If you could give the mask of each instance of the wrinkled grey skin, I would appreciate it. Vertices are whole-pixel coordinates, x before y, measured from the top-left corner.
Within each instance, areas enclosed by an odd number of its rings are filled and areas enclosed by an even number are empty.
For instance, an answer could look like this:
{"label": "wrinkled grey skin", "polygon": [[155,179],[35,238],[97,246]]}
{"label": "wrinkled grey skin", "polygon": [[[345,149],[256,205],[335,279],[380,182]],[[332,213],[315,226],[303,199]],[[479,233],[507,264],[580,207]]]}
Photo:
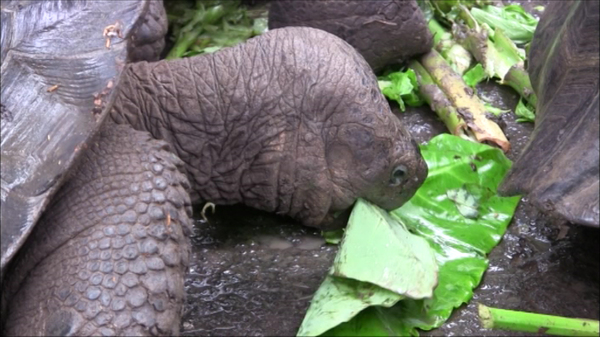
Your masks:
{"label": "wrinkled grey skin", "polygon": [[289,26],[303,26],[321,29],[331,33],[345,40],[358,51],[375,71],[379,71],[386,65],[401,63],[416,55],[424,53],[430,50],[433,44],[432,37],[422,13],[415,0],[275,0],[270,2],[269,17],[269,28],[272,29]]}
{"label": "wrinkled grey skin", "polygon": [[[154,137],[168,141],[186,164],[186,172],[192,184],[192,199],[224,204],[242,203],[263,210],[291,216],[308,226],[326,228],[324,220],[329,214],[347,209],[359,196],[387,209],[397,208],[410,198],[426,176],[427,170],[416,145],[391,111],[387,102],[378,89],[376,79],[366,63],[347,43],[323,31],[311,28],[289,27],[271,31],[244,44],[213,55],[152,63],[143,62],[131,65],[126,74],[112,116],[117,123],[127,123],[140,130],[148,130]],[[402,171],[402,177],[392,177],[395,169]]]}
{"label": "wrinkled grey skin", "polygon": [[376,78],[365,61],[349,44],[326,32],[309,28],[285,28],[271,31],[246,43],[214,54],[179,60],[131,64],[124,73],[111,117],[50,204],[11,268],[9,280],[3,287],[3,320],[8,335],[112,335],[178,335],[183,298],[183,272],[189,257],[189,190],[194,201],[209,201],[219,204],[239,203],[293,217],[305,225],[323,228],[337,227],[333,214],[348,209],[359,196],[387,209],[397,208],[412,196],[427,174],[427,169],[416,145],[393,114],[377,86]]}
{"label": "wrinkled grey skin", "polygon": [[16,258],[3,285],[3,300],[3,324],[4,336],[73,336],[106,335],[134,336],[145,335],[179,335],[182,305],[185,299],[183,280],[190,256],[191,211],[188,180],[180,173],[182,163],[170,150],[165,141],[153,140],[147,132],[134,131],[128,126],[116,125],[108,120],[69,178],[57,193]]}

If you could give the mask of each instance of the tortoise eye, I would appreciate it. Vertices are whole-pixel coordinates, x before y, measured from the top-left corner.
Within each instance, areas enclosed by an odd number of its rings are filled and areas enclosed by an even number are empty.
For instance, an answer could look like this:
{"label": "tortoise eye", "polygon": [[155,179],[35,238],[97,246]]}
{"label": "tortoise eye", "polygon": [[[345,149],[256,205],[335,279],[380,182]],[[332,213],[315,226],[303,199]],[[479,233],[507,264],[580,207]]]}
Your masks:
{"label": "tortoise eye", "polygon": [[390,186],[395,186],[393,187],[400,185],[404,180],[407,172],[407,168],[403,165],[397,165],[392,172],[390,180]]}

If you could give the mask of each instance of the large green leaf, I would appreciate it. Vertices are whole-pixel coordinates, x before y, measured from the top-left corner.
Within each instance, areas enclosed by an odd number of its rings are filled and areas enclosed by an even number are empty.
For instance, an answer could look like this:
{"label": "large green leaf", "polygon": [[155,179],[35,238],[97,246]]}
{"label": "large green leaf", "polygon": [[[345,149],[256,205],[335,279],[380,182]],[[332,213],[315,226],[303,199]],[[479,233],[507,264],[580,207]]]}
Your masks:
{"label": "large green leaf", "polygon": [[318,335],[349,320],[369,306],[377,306],[390,307],[406,296],[412,298],[420,298],[431,297],[437,281],[437,266],[434,253],[428,243],[422,238],[412,234],[404,226],[382,209],[359,198],[352,212],[338,253],[328,276],[315,295],[300,329],[298,335],[305,336]]}
{"label": "large green leaf", "polygon": [[[403,298],[402,296],[372,284],[344,278],[339,278],[328,274],[315,294],[306,315],[298,332],[298,336],[317,336],[345,322],[351,321],[356,322],[353,318],[361,313],[367,307],[374,306],[391,307]],[[375,331],[379,328],[371,324],[364,327],[369,331]],[[371,332],[366,335],[372,335]]]}
{"label": "large green leaf", "polygon": [[421,238],[410,233],[403,224],[394,219],[384,210],[359,198],[354,208],[339,251],[334,261],[331,271],[332,275],[370,283],[404,296],[416,299],[430,297],[437,282],[437,267],[434,254],[427,242]]}
{"label": "large green leaf", "polygon": [[[405,299],[398,304],[402,309],[402,321],[409,327],[428,330],[439,326],[449,317],[453,309],[470,300],[474,289],[479,283],[488,263],[486,256],[501,238],[514,213],[520,197],[500,197],[495,192],[497,187],[512,164],[500,150],[481,144],[470,142],[448,134],[444,134],[436,137],[420,149],[429,167],[428,178],[412,199],[402,207],[391,213],[400,219],[412,230],[427,239],[436,252],[436,258],[440,268],[438,285],[432,298],[423,300],[415,300]],[[461,205],[448,195],[448,191],[465,189],[477,202],[477,217],[465,216],[461,213]]]}
{"label": "large green leaf", "polygon": [[[421,146],[421,152],[429,167],[428,178],[410,201],[390,214],[401,221],[410,231],[424,238],[434,250],[439,269],[438,284],[431,298],[419,299],[404,298],[389,309],[382,305],[368,307],[347,322],[341,324],[323,334],[333,336],[418,335],[417,328],[427,330],[440,326],[450,315],[454,309],[470,300],[488,265],[487,255],[499,241],[511,219],[520,197],[498,197],[495,192],[498,185],[512,164],[500,150],[481,144],[475,143],[444,133],[432,139],[428,144]],[[311,324],[308,314],[303,324]],[[326,298],[320,297],[320,301],[326,302]]]}

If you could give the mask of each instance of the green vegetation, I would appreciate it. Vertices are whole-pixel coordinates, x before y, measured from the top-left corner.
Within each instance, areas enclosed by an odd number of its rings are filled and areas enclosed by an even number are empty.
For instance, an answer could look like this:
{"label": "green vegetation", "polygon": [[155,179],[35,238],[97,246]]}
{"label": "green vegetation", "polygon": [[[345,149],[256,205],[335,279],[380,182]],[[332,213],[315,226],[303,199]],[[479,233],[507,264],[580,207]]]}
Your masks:
{"label": "green vegetation", "polygon": [[528,43],[532,40],[538,20],[528,13],[518,4],[511,4],[506,6],[501,7],[486,5],[481,8],[474,7],[470,9],[471,14],[477,22],[481,24],[485,23],[493,29],[499,29],[505,33],[509,39],[518,44],[524,44]]}
{"label": "green vegetation", "polygon": [[396,101],[402,111],[405,111],[405,103],[410,106],[421,106],[424,102],[417,92],[419,86],[415,72],[411,68],[404,72],[395,72],[380,78],[378,82],[379,87],[382,92],[388,99]]}
{"label": "green vegetation", "polygon": [[535,118],[534,112],[532,107],[528,105],[524,104],[522,100],[520,100],[515,109],[515,114],[519,117],[516,122],[534,122]]}
{"label": "green vegetation", "polygon": [[386,212],[364,200],[359,199],[354,207],[339,250],[329,274],[314,296],[298,335],[303,336],[312,336],[319,335],[351,319],[368,306],[378,306],[389,307],[406,297],[420,299],[432,296],[433,289],[437,283],[437,265],[433,251],[426,240],[410,233],[406,227],[393,218]]}
{"label": "green vegetation", "polygon": [[[489,6],[487,1],[461,0],[436,1],[420,0],[419,2],[434,38],[434,50],[418,59],[410,62],[409,67],[401,71],[389,73],[379,78],[382,93],[391,100],[397,101],[404,112],[404,102],[410,105],[420,105],[425,101],[444,123],[452,134],[472,141],[492,143],[506,151],[510,148],[510,144],[496,123],[488,119],[486,113],[497,116],[504,111],[483,102],[477,97],[475,87],[481,81],[494,78],[501,84],[508,85],[518,92],[528,103],[519,102],[514,112],[518,117],[517,122],[534,122],[535,118],[534,111],[537,101],[524,65],[526,54],[525,49],[519,48],[516,44],[529,44],[538,21],[517,4],[501,7]],[[407,81],[413,71],[417,76],[417,84]],[[457,78],[462,75],[462,82]]]}
{"label": "green vegetation", "polygon": [[598,336],[600,332],[600,322],[587,319],[571,318],[539,314],[509,310],[494,308],[478,304],[479,317],[484,328],[489,329],[500,329],[563,336]]}
{"label": "green vegetation", "polygon": [[185,57],[214,52],[222,48],[236,45],[254,36],[262,34],[267,28],[266,11],[257,10],[251,11],[240,5],[240,1],[232,0],[223,1],[209,0],[198,0],[196,1],[170,1],[165,3],[168,14],[168,18],[174,44],[166,58],[169,59]]}
{"label": "green vegetation", "polygon": [[[462,45],[482,66],[486,73],[488,78],[496,78],[500,84],[509,85],[514,89],[534,107],[537,103],[537,98],[533,92],[528,75],[524,68],[524,62],[526,58],[525,48],[529,46],[535,30],[538,20],[528,13],[517,3],[502,7],[491,6],[483,2],[479,3],[471,1],[440,1],[420,0],[422,9],[428,12],[429,26],[434,35],[450,34],[438,20],[446,25],[452,32],[452,44]],[[440,50],[443,47],[436,43],[436,49]]]}
{"label": "green vegetation", "polygon": [[[520,197],[498,197],[495,191],[511,164],[500,150],[443,133],[420,148],[429,168],[428,178],[410,201],[388,214],[361,200],[356,205],[336,259],[336,264],[345,264],[344,269],[334,266],[315,295],[298,335],[354,336],[373,336],[418,335],[417,329],[428,330],[438,327],[448,318],[454,309],[470,300],[488,265],[487,255],[500,239],[509,223]],[[432,296],[426,296],[432,285],[431,276],[437,270],[437,283]],[[421,243],[423,238],[433,250],[436,264],[431,263],[429,250]],[[395,276],[389,278],[401,286],[386,286],[384,275]],[[415,283],[414,290],[409,292],[405,286]]]}
{"label": "green vegetation", "polygon": [[379,84],[384,95],[390,99],[398,101],[404,111],[404,100],[409,105],[422,105],[425,101],[445,124],[450,132],[457,136],[477,142],[488,142],[502,148],[505,152],[509,150],[509,143],[499,126],[486,116],[487,110],[485,105],[465,81],[480,75],[474,72],[468,72],[462,77],[452,69],[451,65],[437,51],[433,50],[416,60],[410,61],[408,69],[404,71],[394,72],[379,78]]}

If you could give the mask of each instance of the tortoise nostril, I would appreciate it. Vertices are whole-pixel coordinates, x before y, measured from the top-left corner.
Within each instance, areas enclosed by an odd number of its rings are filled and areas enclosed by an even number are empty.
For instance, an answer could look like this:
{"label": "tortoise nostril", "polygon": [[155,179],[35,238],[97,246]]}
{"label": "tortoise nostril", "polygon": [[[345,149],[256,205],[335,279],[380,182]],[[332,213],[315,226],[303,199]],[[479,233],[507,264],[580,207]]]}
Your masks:
{"label": "tortoise nostril", "polygon": [[390,185],[393,186],[397,186],[401,184],[405,178],[407,171],[407,170],[406,166],[402,165],[397,165],[392,172],[392,174],[390,180]]}

